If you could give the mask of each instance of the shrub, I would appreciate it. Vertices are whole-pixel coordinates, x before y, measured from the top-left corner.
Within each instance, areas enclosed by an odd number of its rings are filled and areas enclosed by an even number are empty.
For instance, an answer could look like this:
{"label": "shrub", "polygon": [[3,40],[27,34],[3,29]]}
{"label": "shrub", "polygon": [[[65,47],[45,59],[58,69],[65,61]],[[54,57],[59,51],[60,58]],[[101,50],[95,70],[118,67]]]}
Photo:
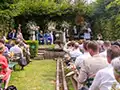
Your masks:
{"label": "shrub", "polygon": [[30,50],[31,56],[29,57],[33,58],[37,55],[38,51],[38,41],[35,41],[29,40],[25,42],[30,46]]}

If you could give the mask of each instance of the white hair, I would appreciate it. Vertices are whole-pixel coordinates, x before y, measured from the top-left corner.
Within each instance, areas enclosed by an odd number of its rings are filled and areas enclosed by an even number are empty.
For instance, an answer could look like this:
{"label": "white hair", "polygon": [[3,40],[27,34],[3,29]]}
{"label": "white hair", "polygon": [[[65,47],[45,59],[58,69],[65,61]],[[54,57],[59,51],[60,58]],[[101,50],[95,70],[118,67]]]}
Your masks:
{"label": "white hair", "polygon": [[112,63],[113,68],[120,72],[120,56],[112,60],[111,65]]}

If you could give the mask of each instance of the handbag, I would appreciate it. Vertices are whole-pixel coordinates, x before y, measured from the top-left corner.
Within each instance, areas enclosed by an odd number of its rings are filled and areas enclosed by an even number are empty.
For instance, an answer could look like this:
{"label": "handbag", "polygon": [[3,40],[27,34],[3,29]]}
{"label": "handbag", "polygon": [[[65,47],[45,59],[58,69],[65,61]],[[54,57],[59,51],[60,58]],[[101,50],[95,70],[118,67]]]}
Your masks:
{"label": "handbag", "polygon": [[25,57],[21,57],[18,62],[20,66],[26,66],[27,64],[26,58]]}
{"label": "handbag", "polygon": [[9,86],[8,87],[6,90],[17,90],[17,88],[13,85]]}

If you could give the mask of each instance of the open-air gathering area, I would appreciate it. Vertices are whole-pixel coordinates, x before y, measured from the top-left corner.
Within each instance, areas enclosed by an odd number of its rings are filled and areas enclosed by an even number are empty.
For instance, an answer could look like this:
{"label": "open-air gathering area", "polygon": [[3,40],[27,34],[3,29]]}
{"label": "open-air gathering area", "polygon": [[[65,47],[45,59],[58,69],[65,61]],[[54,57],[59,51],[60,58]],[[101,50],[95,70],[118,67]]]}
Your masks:
{"label": "open-air gathering area", "polygon": [[120,0],[0,0],[0,90],[120,90]]}

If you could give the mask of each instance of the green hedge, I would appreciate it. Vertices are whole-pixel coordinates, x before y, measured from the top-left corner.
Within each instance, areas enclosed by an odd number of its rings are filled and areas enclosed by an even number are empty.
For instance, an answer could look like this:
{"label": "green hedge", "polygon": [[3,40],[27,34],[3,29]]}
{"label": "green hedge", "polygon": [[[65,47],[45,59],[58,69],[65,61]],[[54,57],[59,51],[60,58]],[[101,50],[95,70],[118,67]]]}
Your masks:
{"label": "green hedge", "polygon": [[38,41],[35,41],[29,40],[25,42],[30,46],[31,59],[32,58],[33,58],[37,55],[38,51]]}

